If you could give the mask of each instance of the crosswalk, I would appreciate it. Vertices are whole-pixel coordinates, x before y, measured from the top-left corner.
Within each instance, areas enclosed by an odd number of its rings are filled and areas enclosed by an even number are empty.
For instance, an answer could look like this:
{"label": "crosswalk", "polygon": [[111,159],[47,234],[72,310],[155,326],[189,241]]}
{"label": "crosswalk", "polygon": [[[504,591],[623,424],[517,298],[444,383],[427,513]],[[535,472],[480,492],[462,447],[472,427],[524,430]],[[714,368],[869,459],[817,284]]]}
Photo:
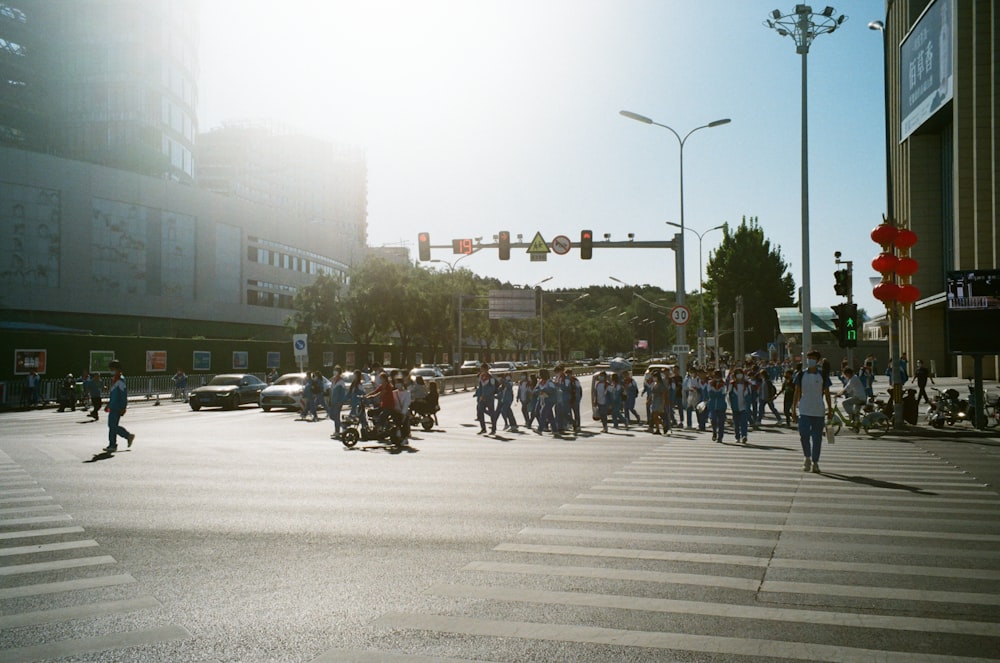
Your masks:
{"label": "crosswalk", "polygon": [[[139,660],[141,648],[189,638],[190,634],[181,626],[157,623],[154,617],[134,618],[160,607],[160,602],[137,589],[136,579],[130,574],[116,569],[117,561],[110,555],[102,554],[98,541],[87,538],[83,527],[71,524],[73,520],[34,479],[4,453],[0,451],[0,661],[39,661],[120,650],[123,660]],[[135,620],[136,626],[129,628],[120,624]],[[53,631],[62,637],[52,638]]]}
{"label": "crosswalk", "polygon": [[427,588],[425,610],[385,613],[372,624],[371,649],[364,651],[331,650],[315,660],[664,661],[877,661],[907,663],[1000,662],[1000,497],[996,489],[910,443],[845,437],[823,451],[823,474],[802,473],[802,456],[795,440],[757,446],[721,445],[694,439],[671,439],[621,468],[456,572],[454,578]]}

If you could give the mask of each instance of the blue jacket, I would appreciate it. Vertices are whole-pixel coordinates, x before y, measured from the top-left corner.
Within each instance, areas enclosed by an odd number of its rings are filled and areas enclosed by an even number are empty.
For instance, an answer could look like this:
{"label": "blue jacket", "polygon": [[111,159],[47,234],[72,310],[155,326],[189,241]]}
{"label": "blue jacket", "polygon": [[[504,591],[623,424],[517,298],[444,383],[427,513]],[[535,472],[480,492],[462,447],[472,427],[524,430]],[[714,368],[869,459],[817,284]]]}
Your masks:
{"label": "blue jacket", "polygon": [[495,399],[497,390],[497,380],[491,375],[488,380],[484,382],[481,378],[477,379],[477,385],[473,396],[479,400],[486,400],[491,402]]}
{"label": "blue jacket", "polygon": [[119,379],[114,382],[110,388],[109,393],[108,410],[112,413],[121,413],[125,411],[127,407],[127,388],[124,374]]}
{"label": "blue jacket", "polygon": [[339,379],[332,382],[330,388],[329,401],[332,407],[342,406],[347,400],[347,389],[345,381],[343,379]]}

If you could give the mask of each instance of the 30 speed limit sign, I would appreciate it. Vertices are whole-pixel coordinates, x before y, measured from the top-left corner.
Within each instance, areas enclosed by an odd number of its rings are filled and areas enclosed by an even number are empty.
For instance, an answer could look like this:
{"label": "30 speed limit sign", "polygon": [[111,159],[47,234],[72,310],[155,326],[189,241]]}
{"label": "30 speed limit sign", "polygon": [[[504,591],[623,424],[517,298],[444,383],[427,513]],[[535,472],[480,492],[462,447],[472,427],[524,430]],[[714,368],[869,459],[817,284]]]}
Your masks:
{"label": "30 speed limit sign", "polygon": [[690,310],[685,305],[675,305],[670,312],[671,321],[676,325],[683,326],[687,324],[691,316]]}

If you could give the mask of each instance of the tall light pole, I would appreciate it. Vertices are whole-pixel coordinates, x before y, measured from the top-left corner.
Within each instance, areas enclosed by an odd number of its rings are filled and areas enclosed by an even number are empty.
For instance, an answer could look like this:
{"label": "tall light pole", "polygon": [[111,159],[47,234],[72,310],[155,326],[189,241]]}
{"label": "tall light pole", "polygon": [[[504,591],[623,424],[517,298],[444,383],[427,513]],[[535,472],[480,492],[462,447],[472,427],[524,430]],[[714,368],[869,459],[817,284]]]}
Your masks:
{"label": "tall light pole", "polygon": [[[712,128],[730,123],[731,119],[727,118],[716,120],[690,130],[682,139],[679,133],[669,126],[656,122],[650,118],[627,110],[621,110],[620,115],[627,118],[668,129],[677,139],[679,144],[679,154],[680,226],[683,230],[685,221],[684,210],[684,147],[687,139],[696,131],[706,128]],[[686,302],[685,282],[684,237],[683,231],[677,244],[676,255],[676,274],[677,304],[682,305]],[[686,327],[682,325],[677,328],[677,344],[686,344]],[[678,358],[681,370],[686,372],[686,354]]]}
{"label": "tall light pole", "polygon": [[538,289],[539,293],[539,368],[544,367],[544,297],[540,287],[543,284],[555,278],[550,276],[531,286],[531,289]]}
{"label": "tall light pole", "polygon": [[771,11],[771,17],[765,20],[765,26],[773,29],[781,36],[792,37],[796,45],[796,52],[802,56],[801,61],[801,224],[802,246],[802,280],[800,304],[802,309],[802,359],[811,348],[811,301],[809,251],[808,155],[807,69],[807,57],[811,43],[819,35],[831,33],[846,20],[845,16],[834,17],[835,9],[827,5],[821,13],[813,13],[812,7],[799,3],[791,13],[784,14],[778,9]]}
{"label": "tall light pole", "polygon": [[665,222],[669,225],[680,228],[694,233],[698,237],[699,245],[699,310],[698,355],[699,365],[704,369],[705,361],[705,354],[704,345],[701,341],[705,330],[704,326],[703,311],[703,285],[702,242],[704,235],[716,230],[724,229],[727,225],[721,224],[700,233],[689,227],[684,227],[679,224],[672,222]]}
{"label": "tall light pole", "polygon": [[[868,25],[869,29],[881,32],[883,43],[884,105],[885,137],[886,186],[887,223],[893,226],[897,225],[894,212],[893,186],[891,164],[891,150],[892,138],[889,100],[888,40],[887,27],[882,20],[873,20]],[[900,338],[899,303],[894,301],[888,306],[889,322],[889,341],[894,407],[894,427],[898,429],[903,427],[901,354]]]}

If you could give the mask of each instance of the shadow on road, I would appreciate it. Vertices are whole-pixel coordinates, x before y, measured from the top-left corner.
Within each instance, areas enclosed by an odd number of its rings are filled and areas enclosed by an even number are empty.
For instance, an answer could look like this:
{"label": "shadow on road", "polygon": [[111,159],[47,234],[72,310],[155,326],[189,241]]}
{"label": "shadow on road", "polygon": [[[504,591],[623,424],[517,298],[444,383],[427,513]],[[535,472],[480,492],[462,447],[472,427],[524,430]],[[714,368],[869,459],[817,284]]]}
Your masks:
{"label": "shadow on road", "polygon": [[105,452],[103,451],[94,455],[90,460],[83,461],[83,463],[93,463],[101,461],[106,460],[112,459],[116,453],[125,453],[131,450],[124,449],[117,452]]}
{"label": "shadow on road", "polygon": [[932,496],[937,494],[937,493],[912,486],[879,480],[868,477],[858,476],[850,476],[826,472],[821,472],[820,475],[830,478],[841,481],[849,482],[873,487],[907,491],[916,494]]}

